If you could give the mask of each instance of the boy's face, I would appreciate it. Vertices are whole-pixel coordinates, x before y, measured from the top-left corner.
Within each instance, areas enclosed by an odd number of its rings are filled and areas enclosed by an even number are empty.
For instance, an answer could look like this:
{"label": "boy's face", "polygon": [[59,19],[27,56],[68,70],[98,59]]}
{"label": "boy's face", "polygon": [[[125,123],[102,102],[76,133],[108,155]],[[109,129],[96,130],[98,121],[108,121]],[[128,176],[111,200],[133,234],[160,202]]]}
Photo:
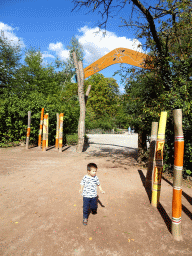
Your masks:
{"label": "boy's face", "polygon": [[88,175],[93,177],[96,176],[97,168],[92,167],[91,170],[92,171],[88,171]]}

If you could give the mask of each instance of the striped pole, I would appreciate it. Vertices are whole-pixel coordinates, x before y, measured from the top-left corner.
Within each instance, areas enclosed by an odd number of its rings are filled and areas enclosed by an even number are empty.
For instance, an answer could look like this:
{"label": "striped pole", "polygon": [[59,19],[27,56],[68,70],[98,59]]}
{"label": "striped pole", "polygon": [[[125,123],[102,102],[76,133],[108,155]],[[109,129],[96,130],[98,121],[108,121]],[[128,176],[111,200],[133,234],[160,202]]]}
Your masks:
{"label": "striped pole", "polygon": [[157,207],[158,207],[160,197],[161,185],[161,180],[163,169],[163,152],[165,140],[165,132],[167,117],[167,112],[161,112],[160,120],[156,146],[155,160],[155,164],[153,176],[152,196],[152,200],[151,202],[152,206]]}
{"label": "striped pole", "polygon": [[174,169],[173,188],[172,209],[172,234],[175,240],[179,241],[183,240],[181,233],[181,217],[182,205],[181,201],[182,191],[182,175],[183,165],[184,145],[184,139],[182,125],[182,109],[175,109],[174,111],[173,109],[174,125],[175,140],[174,143]]}
{"label": "striped pole", "polygon": [[30,132],[31,118],[31,111],[28,111],[28,126],[27,130],[26,143],[26,149],[29,149],[29,144]]}
{"label": "striped pole", "polygon": [[46,134],[46,148],[48,148],[48,138],[49,124],[49,115],[50,114],[46,113],[47,117],[47,121]]}
{"label": "striped pole", "polygon": [[[157,138],[158,126],[158,122],[152,122],[151,133],[150,150],[148,162],[147,174],[146,175],[145,185],[146,189],[150,191],[151,193],[152,187],[152,175],[155,163],[155,150]],[[150,195],[151,197],[151,194]],[[151,198],[150,199],[151,201]]]}
{"label": "striped pole", "polygon": [[47,114],[44,115],[43,131],[43,140],[42,147],[42,151],[46,151],[46,140],[47,126]]}
{"label": "striped pole", "polygon": [[62,152],[63,136],[63,113],[60,113],[59,118],[59,152]]}
{"label": "striped pole", "polygon": [[59,131],[59,113],[56,114],[57,120],[56,133],[56,140],[55,145],[56,149],[58,149],[58,145]]}
{"label": "striped pole", "polygon": [[41,139],[42,135],[43,121],[44,112],[44,108],[42,108],[41,112],[40,125],[39,134],[38,147],[41,148]]}

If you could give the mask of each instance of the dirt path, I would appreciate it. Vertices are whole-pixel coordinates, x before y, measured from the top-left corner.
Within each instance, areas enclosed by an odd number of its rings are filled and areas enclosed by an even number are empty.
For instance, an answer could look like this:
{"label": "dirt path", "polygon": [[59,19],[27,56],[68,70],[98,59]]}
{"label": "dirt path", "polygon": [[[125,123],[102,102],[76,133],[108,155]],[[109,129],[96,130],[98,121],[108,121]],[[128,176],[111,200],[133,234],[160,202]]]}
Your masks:
{"label": "dirt path", "polygon": [[[134,151],[120,151],[108,150],[98,151],[90,148],[82,154],[77,154],[73,147],[60,154],[53,149],[46,152],[39,151],[36,147],[27,151],[21,147],[0,149],[0,255],[7,256],[19,255],[53,256],[60,255],[64,256],[79,255],[84,256],[93,255],[116,255],[120,256],[129,255],[159,256],[174,255],[192,255],[192,204],[192,188],[183,187],[183,199],[182,224],[183,242],[174,241],[169,230],[172,204],[172,186],[168,180],[162,180],[161,205],[158,211],[151,206],[143,184],[147,169],[140,169],[136,164]],[[101,194],[98,189],[99,201],[97,215],[89,215],[88,226],[83,226],[82,222],[83,214],[83,202],[82,197],[79,193],[80,181],[86,173],[86,165],[90,162],[95,162],[98,166],[98,176],[105,194]]]}

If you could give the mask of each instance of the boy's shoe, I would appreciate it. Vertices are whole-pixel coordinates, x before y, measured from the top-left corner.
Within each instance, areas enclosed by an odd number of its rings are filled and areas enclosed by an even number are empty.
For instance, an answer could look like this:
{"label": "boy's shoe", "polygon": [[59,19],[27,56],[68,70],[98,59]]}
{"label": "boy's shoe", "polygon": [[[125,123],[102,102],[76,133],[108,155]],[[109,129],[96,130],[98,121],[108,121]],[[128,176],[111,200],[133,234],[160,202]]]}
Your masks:
{"label": "boy's shoe", "polygon": [[97,210],[92,210],[92,214],[94,215],[97,214]]}
{"label": "boy's shoe", "polygon": [[86,219],[83,219],[83,225],[87,225],[88,219],[84,218]]}

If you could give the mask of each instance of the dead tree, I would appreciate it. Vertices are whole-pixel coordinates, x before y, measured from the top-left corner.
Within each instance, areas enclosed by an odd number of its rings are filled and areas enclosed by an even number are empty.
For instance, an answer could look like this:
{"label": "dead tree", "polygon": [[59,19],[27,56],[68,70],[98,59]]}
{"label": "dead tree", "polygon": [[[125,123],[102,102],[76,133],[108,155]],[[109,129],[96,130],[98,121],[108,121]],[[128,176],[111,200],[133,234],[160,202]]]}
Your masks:
{"label": "dead tree", "polygon": [[77,53],[73,52],[74,65],[75,65],[77,77],[78,87],[78,93],[80,108],[80,115],[78,125],[78,142],[76,150],[79,154],[80,153],[83,151],[84,142],[85,128],[85,106],[84,87],[84,76],[83,65],[82,61],[78,61],[77,58],[76,54]]}

